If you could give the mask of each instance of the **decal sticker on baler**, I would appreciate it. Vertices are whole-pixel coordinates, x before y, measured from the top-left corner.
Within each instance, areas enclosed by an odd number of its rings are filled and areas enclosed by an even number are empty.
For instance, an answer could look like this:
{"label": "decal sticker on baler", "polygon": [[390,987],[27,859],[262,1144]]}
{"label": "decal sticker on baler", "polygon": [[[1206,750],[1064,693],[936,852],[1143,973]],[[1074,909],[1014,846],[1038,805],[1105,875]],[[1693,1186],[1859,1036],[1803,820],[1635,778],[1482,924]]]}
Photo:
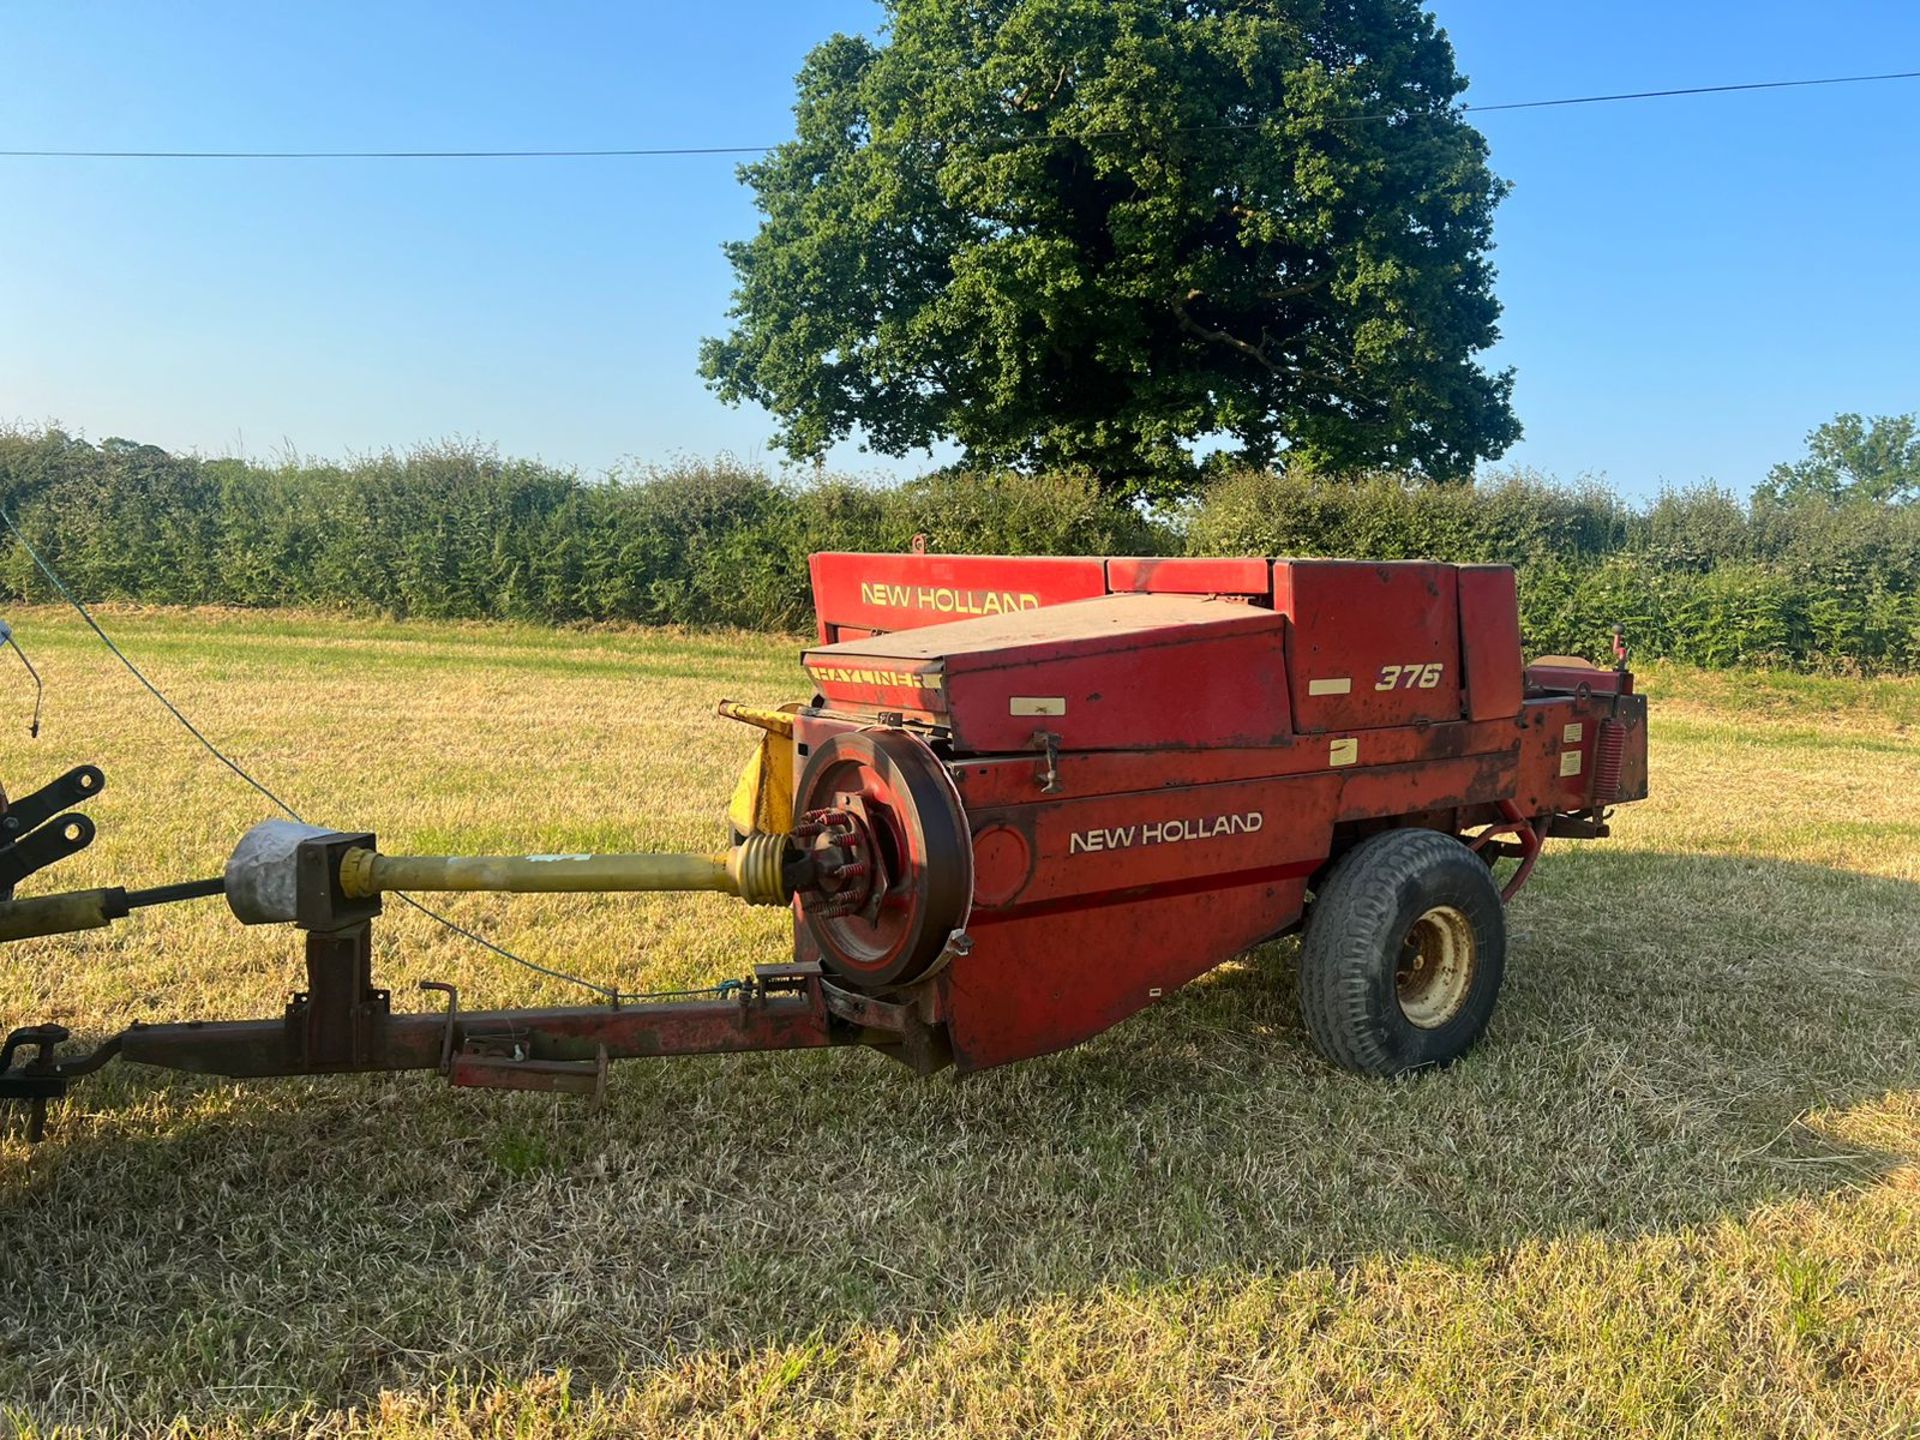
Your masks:
{"label": "decal sticker on baler", "polygon": [[1390,691],[1398,689],[1433,689],[1438,687],[1446,669],[1442,662],[1416,663],[1403,665],[1388,665],[1381,667],[1374,687],[1375,691]]}
{"label": "decal sticker on baler", "polygon": [[1252,811],[1203,818],[1179,819],[1076,831],[1070,835],[1069,853],[1074,854],[1169,844],[1254,833],[1264,828],[1263,812]]}
{"label": "decal sticker on baler", "polygon": [[860,588],[861,603],[879,608],[914,609],[956,616],[986,616],[1040,608],[1041,603],[1037,594],[1029,592],[965,589],[941,586],[927,586],[862,581]]}
{"label": "decal sticker on baler", "polygon": [[815,679],[824,683],[853,684],[897,688],[917,688],[938,689],[942,679],[937,673],[904,671],[877,668],[809,665],[807,669]]}

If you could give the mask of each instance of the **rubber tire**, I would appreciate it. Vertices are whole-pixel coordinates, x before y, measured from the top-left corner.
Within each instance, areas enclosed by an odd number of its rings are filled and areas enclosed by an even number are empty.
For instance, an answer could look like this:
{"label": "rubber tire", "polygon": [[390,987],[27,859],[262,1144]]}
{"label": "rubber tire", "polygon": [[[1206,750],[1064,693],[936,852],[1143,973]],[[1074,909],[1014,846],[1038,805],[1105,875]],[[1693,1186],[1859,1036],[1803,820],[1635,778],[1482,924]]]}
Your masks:
{"label": "rubber tire", "polygon": [[[1326,1058],[1347,1069],[1376,1077],[1450,1064],[1472,1046],[1491,1019],[1503,976],[1506,950],[1505,912],[1498,885],[1484,861],[1450,834],[1408,828],[1372,836],[1341,858],[1317,893],[1307,922],[1299,972],[1300,1005],[1311,1039]],[[1458,1013],[1442,1026],[1426,1030],[1411,1023],[1401,1011],[1395,980],[1403,942],[1418,918],[1437,905],[1450,905],[1466,916],[1475,940],[1475,972]]]}

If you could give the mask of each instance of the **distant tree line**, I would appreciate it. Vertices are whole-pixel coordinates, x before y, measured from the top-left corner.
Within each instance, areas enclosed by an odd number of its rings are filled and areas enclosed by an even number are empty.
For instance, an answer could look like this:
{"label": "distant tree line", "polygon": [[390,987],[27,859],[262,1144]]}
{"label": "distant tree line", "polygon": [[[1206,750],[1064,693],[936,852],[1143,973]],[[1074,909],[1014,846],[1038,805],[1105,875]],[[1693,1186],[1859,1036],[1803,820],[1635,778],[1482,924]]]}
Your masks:
{"label": "distant tree line", "polygon": [[[1637,652],[1711,666],[1774,665],[1861,671],[1920,671],[1920,505],[1899,467],[1920,459],[1909,422],[1843,419],[1815,434],[1806,461],[1780,467],[1749,503],[1712,486],[1675,491],[1634,506],[1598,484],[1563,485],[1517,471],[1465,486],[1441,486],[1384,475],[1333,478],[1295,471],[1243,470],[1218,476],[1196,501],[1151,515],[1110,496],[1085,472],[943,472],[889,487],[827,476],[796,484],[729,460],[678,463],[599,480],[466,446],[439,446],[340,463],[193,458],[121,439],[91,443],[54,430],[0,434],[0,505],[83,599],[149,603],[321,607],[420,617],[728,626],[795,631],[811,626],[807,555],[821,549],[905,550],[917,533],[942,552],[1340,555],[1511,563],[1520,568],[1524,631],[1531,651],[1603,653],[1612,625],[1624,623]],[[54,598],[21,546],[0,533],[0,600]]]}

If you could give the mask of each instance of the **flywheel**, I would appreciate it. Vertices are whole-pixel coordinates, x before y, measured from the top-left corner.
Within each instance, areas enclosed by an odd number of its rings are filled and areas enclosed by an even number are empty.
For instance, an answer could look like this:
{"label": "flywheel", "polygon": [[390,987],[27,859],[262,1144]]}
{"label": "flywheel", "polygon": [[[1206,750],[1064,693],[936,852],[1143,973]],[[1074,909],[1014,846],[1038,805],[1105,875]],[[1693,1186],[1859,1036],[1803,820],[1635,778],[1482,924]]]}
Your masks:
{"label": "flywheel", "polygon": [[964,926],[971,906],[973,885],[971,839],[958,793],[942,762],[922,741],[904,731],[876,729],[838,734],[815,748],[802,773],[795,802],[795,842],[819,855],[819,883],[799,893],[799,918],[820,952],[825,968],[858,989],[873,990],[912,983],[937,962],[951,934]]}

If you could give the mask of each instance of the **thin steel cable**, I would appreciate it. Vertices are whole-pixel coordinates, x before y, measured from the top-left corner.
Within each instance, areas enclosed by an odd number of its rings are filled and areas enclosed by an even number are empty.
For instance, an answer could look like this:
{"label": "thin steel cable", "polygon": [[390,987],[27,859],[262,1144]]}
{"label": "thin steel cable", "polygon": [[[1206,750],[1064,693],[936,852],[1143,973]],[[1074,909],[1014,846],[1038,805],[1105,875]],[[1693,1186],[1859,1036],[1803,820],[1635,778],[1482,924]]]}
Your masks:
{"label": "thin steel cable", "polygon": [[223,752],[124,654],[31,543],[9,514],[0,510],[0,519],[55,590],[78,614],[103,644],[150,694],[219,762],[291,818],[306,823],[290,805]]}
{"label": "thin steel cable", "polygon": [[[126,669],[215,759],[292,819],[305,825],[305,819],[288,803],[219,748],[154,684],[109,636],[5,511],[0,509],[0,520],[55,590],[73,608],[101,642]],[[401,891],[394,897],[454,933],[518,965],[597,994],[611,1002],[708,993],[725,995],[740,984],[729,980],[703,991],[626,992],[529,960],[463,926]]]}
{"label": "thin steel cable", "polygon": [[1501,112],[1687,96],[1709,95],[1920,79],[1920,70],[1791,80],[1712,85],[1480,105],[1464,104],[1459,108],[1468,113]]}
{"label": "thin steel cable", "polygon": [[0,620],[0,648],[11,646],[30,676],[35,686],[35,699],[30,724],[30,738],[37,738],[41,727],[45,687],[41,677],[9,626]]}
{"label": "thin steel cable", "polygon": [[[156,150],[0,149],[0,158],[186,160],[437,160],[658,158],[764,154],[780,147],[776,144],[584,148],[405,150]],[[1770,91],[1920,79],[1920,70],[1785,80],[1708,85],[1485,104],[1462,103],[1454,108],[1457,114],[1472,115],[1680,97]],[[1141,133],[1137,130],[1104,130],[1072,133],[998,137],[982,143],[1017,145],[1129,138]],[[1260,130],[1268,121],[1259,121],[1155,130],[1156,135],[1181,135]],[[1404,118],[1405,110],[1320,117],[1327,123],[1341,124]]]}
{"label": "thin steel cable", "polygon": [[0,158],[106,159],[324,160],[493,159],[634,158],[759,154],[777,147],[770,144],[731,146],[481,150],[254,151],[120,150],[46,150],[18,149],[0,150]]}

